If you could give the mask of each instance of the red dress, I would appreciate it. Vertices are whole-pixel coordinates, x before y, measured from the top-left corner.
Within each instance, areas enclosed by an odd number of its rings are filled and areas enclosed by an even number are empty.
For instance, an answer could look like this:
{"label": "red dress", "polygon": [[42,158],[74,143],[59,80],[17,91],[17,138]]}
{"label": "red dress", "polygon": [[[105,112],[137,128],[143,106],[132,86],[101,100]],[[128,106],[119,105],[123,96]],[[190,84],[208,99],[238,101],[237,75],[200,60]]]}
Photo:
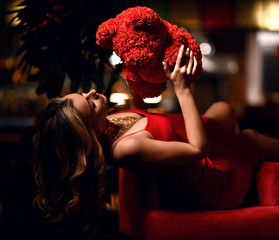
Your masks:
{"label": "red dress", "polygon": [[[211,153],[205,158],[195,162],[176,169],[168,173],[160,174],[158,184],[159,204],[163,207],[191,208],[222,209],[230,209],[239,207],[243,201],[247,193],[252,180],[255,169],[262,160],[262,153],[251,141],[244,136],[240,135],[236,135],[215,120],[203,117],[203,121],[209,138]],[[183,117],[181,114],[150,114],[140,110],[135,109],[130,111],[136,113],[146,116],[148,121],[145,130],[149,132],[155,140],[170,141],[179,141],[188,142]]]}

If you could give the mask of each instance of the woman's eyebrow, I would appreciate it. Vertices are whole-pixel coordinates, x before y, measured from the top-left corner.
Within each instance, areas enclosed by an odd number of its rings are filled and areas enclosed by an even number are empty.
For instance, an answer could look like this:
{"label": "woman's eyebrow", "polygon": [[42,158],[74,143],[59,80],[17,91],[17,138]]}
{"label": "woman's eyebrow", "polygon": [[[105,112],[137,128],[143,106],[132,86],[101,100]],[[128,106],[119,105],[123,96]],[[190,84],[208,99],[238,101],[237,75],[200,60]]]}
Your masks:
{"label": "woman's eyebrow", "polygon": [[[89,107],[91,112],[93,112],[93,108],[89,101],[87,101]],[[83,96],[82,93],[77,93],[78,95]]]}

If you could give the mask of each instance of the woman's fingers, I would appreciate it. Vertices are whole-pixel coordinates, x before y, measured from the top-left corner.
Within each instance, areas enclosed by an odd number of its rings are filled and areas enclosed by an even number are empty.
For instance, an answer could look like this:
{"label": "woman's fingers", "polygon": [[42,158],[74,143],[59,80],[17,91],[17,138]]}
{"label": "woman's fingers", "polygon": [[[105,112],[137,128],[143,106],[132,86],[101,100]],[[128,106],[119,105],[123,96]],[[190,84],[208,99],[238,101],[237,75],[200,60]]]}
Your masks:
{"label": "woman's fingers", "polygon": [[[186,57],[187,61],[190,55],[190,51],[189,48],[187,48],[185,53]],[[187,65],[187,62],[186,63]]]}
{"label": "woman's fingers", "polygon": [[177,69],[181,67],[181,64],[183,59],[184,49],[184,45],[182,45],[179,50],[179,51],[176,62],[175,68]]}
{"label": "woman's fingers", "polygon": [[194,57],[194,65],[192,71],[192,75],[194,75],[196,71],[198,63],[197,62],[196,57]]}
{"label": "woman's fingers", "polygon": [[165,71],[166,77],[169,79],[171,76],[171,72],[168,66],[165,62],[162,62],[164,71]]}
{"label": "woman's fingers", "polygon": [[[176,62],[175,69],[176,70],[183,72],[184,72],[188,75],[194,75],[194,74],[196,71],[198,64],[192,50],[191,52],[189,48],[188,47],[185,51],[185,47],[186,46],[182,45],[179,50],[179,51]],[[168,78],[171,74],[171,72],[168,67],[167,64],[164,64],[164,69],[166,73],[166,74]]]}
{"label": "woman's fingers", "polygon": [[188,75],[192,73],[192,69],[194,62],[193,57],[194,59],[193,54],[193,53],[191,50],[188,63],[187,68],[187,73]]}

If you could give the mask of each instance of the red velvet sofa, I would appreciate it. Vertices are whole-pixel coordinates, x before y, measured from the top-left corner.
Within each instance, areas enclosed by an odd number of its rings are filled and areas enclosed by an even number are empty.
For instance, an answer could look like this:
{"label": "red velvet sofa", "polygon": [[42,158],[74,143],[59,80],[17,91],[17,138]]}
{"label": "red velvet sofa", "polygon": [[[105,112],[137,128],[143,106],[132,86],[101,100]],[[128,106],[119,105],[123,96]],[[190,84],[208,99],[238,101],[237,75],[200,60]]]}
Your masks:
{"label": "red velvet sofa", "polygon": [[256,172],[254,184],[255,190],[255,196],[250,198],[254,200],[240,208],[231,210],[210,210],[190,211],[180,212],[172,210],[167,210],[159,209],[157,200],[156,183],[156,176],[152,175],[142,174],[122,169],[119,169],[119,231],[127,235],[136,239],[159,240],[170,239],[168,240],[203,239],[265,239],[279,239],[279,163],[269,162],[264,162]]}

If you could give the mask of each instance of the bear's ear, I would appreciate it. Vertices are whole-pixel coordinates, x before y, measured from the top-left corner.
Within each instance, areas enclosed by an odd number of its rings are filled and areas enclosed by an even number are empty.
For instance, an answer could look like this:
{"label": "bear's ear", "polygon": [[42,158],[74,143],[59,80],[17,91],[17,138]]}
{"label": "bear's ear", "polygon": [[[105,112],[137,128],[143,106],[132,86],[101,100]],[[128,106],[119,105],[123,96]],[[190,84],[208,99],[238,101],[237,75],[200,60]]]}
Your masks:
{"label": "bear's ear", "polygon": [[161,24],[161,19],[158,14],[151,9],[150,9],[146,7],[135,7],[137,8],[132,8],[128,15],[129,18],[126,19],[130,20],[127,22],[127,26],[130,28],[137,30],[148,29],[150,29],[159,24]]}
{"label": "bear's ear", "polygon": [[114,19],[110,19],[105,22],[102,23],[98,28],[96,34],[96,40],[97,44],[101,45],[102,47],[107,48],[112,50],[113,48],[113,44],[112,40],[113,38],[116,34],[116,25]]}

